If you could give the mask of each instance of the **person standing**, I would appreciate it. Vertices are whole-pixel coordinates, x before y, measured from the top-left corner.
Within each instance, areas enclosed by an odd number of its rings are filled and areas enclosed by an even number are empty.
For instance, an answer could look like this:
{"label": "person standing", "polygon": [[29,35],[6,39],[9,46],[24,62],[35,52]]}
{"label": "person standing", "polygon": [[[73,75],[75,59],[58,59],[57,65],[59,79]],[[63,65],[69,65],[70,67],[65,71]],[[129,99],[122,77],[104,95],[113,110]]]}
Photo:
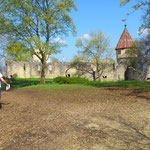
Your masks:
{"label": "person standing", "polygon": [[3,76],[0,72],[0,100],[1,98],[1,80],[7,87],[11,86],[3,79]]}

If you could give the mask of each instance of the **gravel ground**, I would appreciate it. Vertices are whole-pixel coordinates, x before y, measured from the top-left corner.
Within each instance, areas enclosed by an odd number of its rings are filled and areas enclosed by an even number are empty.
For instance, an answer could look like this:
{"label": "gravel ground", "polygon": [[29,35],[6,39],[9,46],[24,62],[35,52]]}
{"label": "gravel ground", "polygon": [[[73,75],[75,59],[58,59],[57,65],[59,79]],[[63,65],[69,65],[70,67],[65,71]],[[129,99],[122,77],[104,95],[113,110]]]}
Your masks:
{"label": "gravel ground", "polygon": [[66,87],[56,88],[53,87],[49,88],[32,88],[13,90],[8,92],[2,91],[2,98],[0,102],[1,109],[0,110],[0,150],[111,150],[150,150],[150,91],[144,91],[119,88],[106,88],[84,87]]}

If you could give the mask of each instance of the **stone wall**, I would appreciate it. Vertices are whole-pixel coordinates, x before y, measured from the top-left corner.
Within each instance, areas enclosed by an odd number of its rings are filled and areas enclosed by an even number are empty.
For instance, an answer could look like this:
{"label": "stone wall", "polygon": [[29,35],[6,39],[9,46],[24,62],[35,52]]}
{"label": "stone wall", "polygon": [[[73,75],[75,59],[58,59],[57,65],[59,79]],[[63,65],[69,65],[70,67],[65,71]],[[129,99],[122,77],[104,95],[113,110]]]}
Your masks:
{"label": "stone wall", "polygon": [[[150,80],[150,66],[148,67],[146,72],[140,72],[131,67],[126,68],[128,67],[125,65],[119,64],[119,66],[116,62],[116,64],[110,64],[104,69],[100,80],[103,81],[111,81],[130,80]],[[6,75],[9,79],[10,75],[17,74],[19,78],[40,78],[41,74],[41,70],[42,66],[41,63],[37,62],[22,62],[24,61],[19,62],[8,60],[6,60]],[[69,75],[70,77],[74,76],[77,71],[76,69],[72,68],[68,69],[69,67],[69,63],[62,63],[58,61],[55,61],[51,63],[47,63],[46,72],[46,78],[54,78],[58,76],[64,76]],[[81,76],[90,79],[88,80],[93,80],[93,75],[87,73]]]}
{"label": "stone wall", "polygon": [[[9,77],[11,76],[9,75],[17,74],[19,78],[40,78],[41,72],[41,67],[42,67],[41,63],[37,62],[22,62],[24,61],[18,62],[10,60],[7,60],[6,63],[6,76]],[[55,61],[51,63],[47,63],[46,74],[46,78],[54,78],[58,76],[65,76],[69,74],[69,76],[74,76],[74,75],[77,71],[76,69],[72,68],[68,69],[69,67],[69,63],[62,63],[58,61]],[[114,75],[116,71],[116,70],[113,64],[109,65],[104,69],[102,74],[101,76],[101,80],[104,81],[111,81],[116,80],[118,79],[117,76],[115,76]],[[81,76],[90,79],[88,80],[93,80],[93,76],[92,75],[87,73]],[[121,77],[120,79],[125,79],[121,76],[123,75],[118,75]],[[120,72],[122,73],[121,69]]]}
{"label": "stone wall", "polygon": [[150,81],[150,66],[148,66],[146,72],[146,80],[149,81]]}
{"label": "stone wall", "polygon": [[118,65],[117,64],[114,75],[114,80],[117,81],[125,80],[125,76],[126,66],[124,65],[120,65],[122,64]]}
{"label": "stone wall", "polygon": [[[22,62],[24,61],[19,62],[8,60],[6,62],[6,76],[9,77],[11,76],[9,75],[17,74],[19,78],[40,78],[41,74],[41,67],[42,67],[41,63],[37,62]],[[67,63],[62,63],[55,61],[56,62],[48,63],[47,62],[46,73],[46,78],[54,78],[58,76],[66,76],[66,73],[65,73],[67,69],[69,64]],[[75,71],[74,69],[70,69],[70,72],[68,72],[72,75],[71,76],[75,73]]]}
{"label": "stone wall", "polygon": [[147,72],[139,71],[135,69],[132,67],[128,67],[125,73],[126,80],[135,80],[142,81],[146,80],[146,76]]}

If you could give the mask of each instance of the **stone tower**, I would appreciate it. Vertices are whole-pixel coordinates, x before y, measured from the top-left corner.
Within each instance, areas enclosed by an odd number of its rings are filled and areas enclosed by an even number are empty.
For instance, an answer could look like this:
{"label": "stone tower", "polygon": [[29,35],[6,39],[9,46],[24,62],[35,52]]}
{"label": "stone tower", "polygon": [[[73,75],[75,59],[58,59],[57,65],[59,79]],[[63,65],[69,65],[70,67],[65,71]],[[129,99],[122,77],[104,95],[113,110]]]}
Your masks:
{"label": "stone tower", "polygon": [[133,43],[133,39],[127,29],[126,24],[123,32],[115,49],[116,51],[117,60],[118,64],[128,65],[129,63],[129,50],[128,48],[132,47]]}

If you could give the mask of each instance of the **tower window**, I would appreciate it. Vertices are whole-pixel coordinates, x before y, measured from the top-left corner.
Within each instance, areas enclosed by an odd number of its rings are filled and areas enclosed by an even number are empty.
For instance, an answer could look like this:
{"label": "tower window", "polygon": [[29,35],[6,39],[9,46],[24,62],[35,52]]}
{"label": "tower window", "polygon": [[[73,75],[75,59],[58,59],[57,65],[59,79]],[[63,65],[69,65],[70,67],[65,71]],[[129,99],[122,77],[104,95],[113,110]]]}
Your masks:
{"label": "tower window", "polygon": [[116,51],[119,53],[117,54],[121,54],[121,50]]}

